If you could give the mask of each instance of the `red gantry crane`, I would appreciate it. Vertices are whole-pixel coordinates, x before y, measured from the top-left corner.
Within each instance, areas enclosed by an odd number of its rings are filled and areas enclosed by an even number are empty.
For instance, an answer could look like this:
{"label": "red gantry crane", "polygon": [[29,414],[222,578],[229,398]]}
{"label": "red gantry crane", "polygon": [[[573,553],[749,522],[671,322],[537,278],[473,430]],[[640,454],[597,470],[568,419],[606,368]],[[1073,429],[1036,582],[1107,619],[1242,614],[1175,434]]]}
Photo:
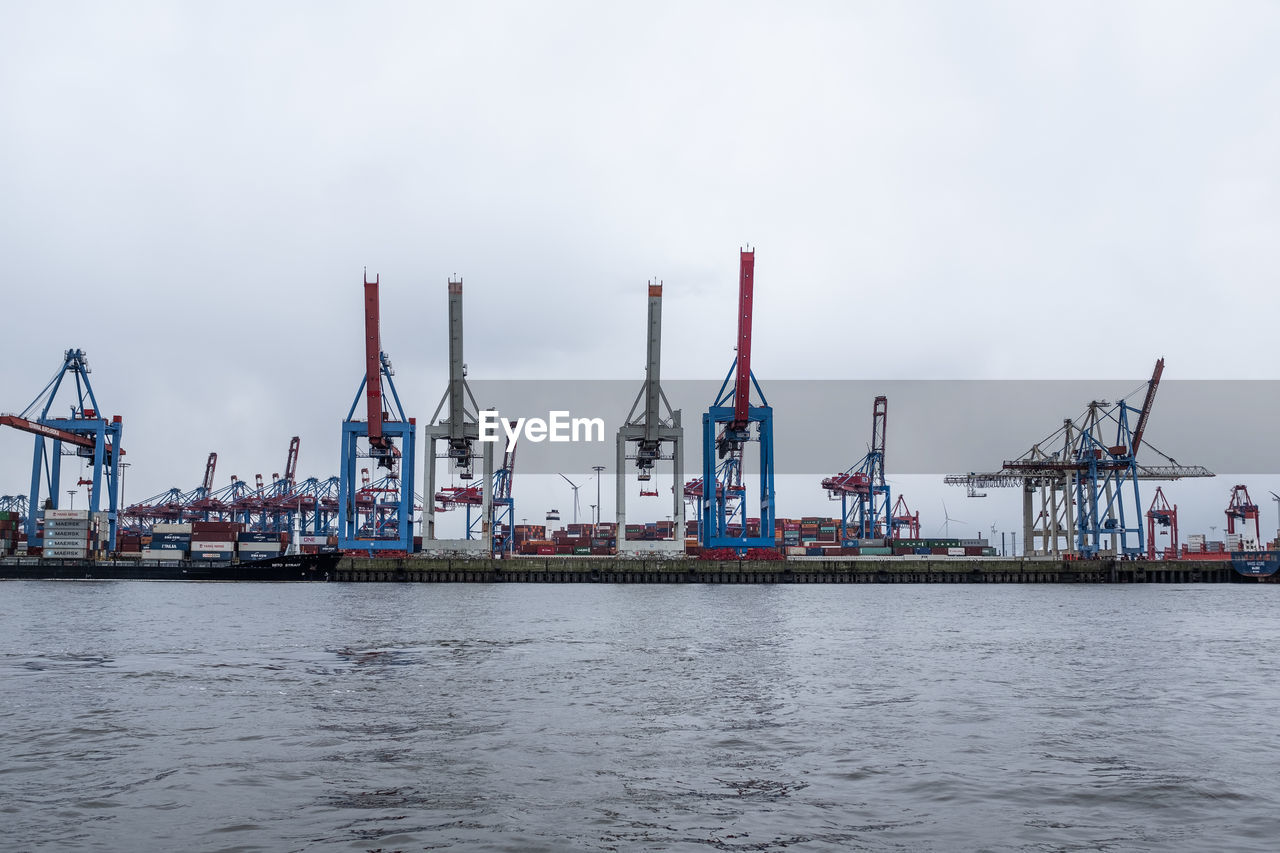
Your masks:
{"label": "red gantry crane", "polygon": [[1177,559],[1179,539],[1177,507],[1169,503],[1161,488],[1157,487],[1152,503],[1146,514],[1148,523],[1147,542],[1147,559],[1152,560],[1159,559],[1160,551],[1156,543],[1158,533],[1166,534],[1170,541],[1163,553],[1165,559]]}
{"label": "red gantry crane", "polygon": [[[1254,547],[1258,547],[1261,543],[1260,528],[1260,516],[1259,507],[1251,500],[1246,486],[1238,484],[1233,487],[1230,501],[1225,511],[1227,522],[1227,533],[1232,534],[1236,533],[1235,526],[1237,521],[1244,523],[1252,520],[1255,528]],[[1242,524],[1242,533],[1248,528]]]}

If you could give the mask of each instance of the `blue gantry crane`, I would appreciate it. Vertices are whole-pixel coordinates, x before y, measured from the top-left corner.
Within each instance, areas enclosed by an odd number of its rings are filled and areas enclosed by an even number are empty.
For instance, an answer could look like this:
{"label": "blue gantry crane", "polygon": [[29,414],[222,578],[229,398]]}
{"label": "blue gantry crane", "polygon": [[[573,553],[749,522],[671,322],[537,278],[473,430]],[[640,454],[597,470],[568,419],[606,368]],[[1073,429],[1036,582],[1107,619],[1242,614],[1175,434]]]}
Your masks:
{"label": "blue gantry crane", "polygon": [[[742,555],[749,547],[773,548],[775,544],[774,527],[774,502],[773,413],[751,369],[752,320],[754,288],[754,249],[740,250],[737,354],[713,403],[703,415],[702,455],[702,474],[700,486],[699,538],[702,548],[732,548]],[[747,516],[749,501],[732,499],[735,494],[745,495],[742,479],[746,446],[755,442],[759,449],[759,528],[753,536]],[[752,388],[759,402],[752,403]]]}
{"label": "blue gantry crane", "polygon": [[[365,372],[342,428],[341,465],[339,476],[339,546],[342,550],[359,553],[406,554],[413,550],[414,488],[416,425],[413,419],[406,417],[395,387],[391,362],[380,342],[379,276],[370,282],[364,277],[365,338]],[[370,485],[362,489],[357,480],[357,466],[359,458],[368,458],[387,473],[378,481],[373,520],[363,518],[358,493],[369,493]],[[356,415],[362,394],[366,401],[366,420],[357,420]]]}
{"label": "blue gantry crane", "polygon": [[[0,423],[32,434],[35,438],[31,485],[25,526],[28,544],[38,546],[37,523],[41,509],[57,509],[61,492],[61,467],[63,454],[79,458],[89,469],[89,476],[81,479],[89,488],[88,510],[92,513],[104,512],[104,495],[109,526],[108,549],[115,550],[118,521],[122,426],[122,418],[117,415],[109,419],[102,416],[89,379],[90,370],[86,354],[80,349],[65,350],[63,364],[38,396],[19,415],[0,415]],[[65,416],[51,415],[59,391],[65,381],[74,388],[74,400]]]}
{"label": "blue gantry crane", "polygon": [[[1063,426],[1018,458],[1005,461],[1000,471],[947,475],[945,483],[967,486],[970,495],[979,496],[978,489],[993,487],[1021,487],[1023,491],[1023,542],[1027,554],[1057,556],[1065,553],[1088,559],[1102,554],[1140,556],[1146,552],[1139,480],[1173,480],[1215,476],[1204,466],[1181,464],[1143,441],[1164,365],[1162,358],[1157,361],[1140,409],[1122,399],[1118,402],[1092,401],[1081,418],[1064,420]],[[1138,464],[1137,457],[1144,448],[1168,464]]]}

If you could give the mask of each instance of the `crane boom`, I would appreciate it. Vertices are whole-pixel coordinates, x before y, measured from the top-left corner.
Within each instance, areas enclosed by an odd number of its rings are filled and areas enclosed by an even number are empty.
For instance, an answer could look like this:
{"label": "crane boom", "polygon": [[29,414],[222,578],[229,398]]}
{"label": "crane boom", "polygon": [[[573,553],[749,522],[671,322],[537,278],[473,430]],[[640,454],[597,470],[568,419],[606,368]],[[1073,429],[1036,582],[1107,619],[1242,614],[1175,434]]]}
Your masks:
{"label": "crane boom", "polygon": [[367,422],[367,436],[371,446],[385,449],[389,443],[383,434],[383,411],[380,370],[381,362],[379,293],[379,276],[375,276],[375,282],[368,282],[366,273],[364,284],[365,312],[365,339]]}
{"label": "crane boom", "polygon": [[211,493],[213,489],[217,458],[217,452],[211,452],[207,460],[206,469],[202,485],[202,491],[205,496]]}
{"label": "crane boom", "polygon": [[1149,383],[1143,405],[1132,439],[1131,455],[1136,458],[1153,404],[1158,386],[1164,368],[1164,358],[1159,358],[1156,363],[1152,377]]}
{"label": "crane boom", "polygon": [[67,443],[91,449],[95,447],[95,440],[87,436],[65,431],[28,419],[12,415],[0,415],[0,425],[7,425],[22,431],[55,439]]}
{"label": "crane boom", "polygon": [[295,482],[297,464],[300,445],[300,436],[293,436],[290,442],[284,478],[291,488]]}
{"label": "crane boom", "polygon": [[885,451],[887,424],[887,396],[878,396],[874,399],[873,410],[873,428],[872,451],[877,455],[876,470],[874,474],[876,481],[875,485],[885,486],[884,473]]}
{"label": "crane boom", "polygon": [[751,381],[751,351],[754,260],[754,251],[741,250],[740,255],[740,283],[738,317],[737,349],[733,429],[743,429],[749,418],[749,404]]}

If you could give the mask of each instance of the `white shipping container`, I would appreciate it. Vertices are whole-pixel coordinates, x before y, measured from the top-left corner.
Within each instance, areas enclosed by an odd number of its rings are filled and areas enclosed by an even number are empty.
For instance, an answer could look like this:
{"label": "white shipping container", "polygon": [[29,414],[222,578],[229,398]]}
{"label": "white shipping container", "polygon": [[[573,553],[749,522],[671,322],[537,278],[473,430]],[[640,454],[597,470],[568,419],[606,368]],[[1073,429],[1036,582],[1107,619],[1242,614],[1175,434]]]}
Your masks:
{"label": "white shipping container", "polygon": [[965,549],[962,547],[948,547],[947,552],[948,556],[965,556]]}
{"label": "white shipping container", "polygon": [[[298,545],[324,545],[328,544],[328,537],[321,535],[302,535],[298,537]],[[265,543],[253,543],[256,544],[267,544]]]}
{"label": "white shipping container", "polygon": [[43,511],[43,517],[47,520],[76,519],[82,519],[87,520],[89,516],[88,510],[55,510],[51,509]]}
{"label": "white shipping container", "polygon": [[217,552],[230,552],[235,550],[235,542],[210,542],[202,541],[200,542],[193,542],[191,546],[192,551]]}
{"label": "white shipping container", "polygon": [[44,547],[88,547],[90,540],[87,536],[71,537],[73,536],[55,537],[46,536],[43,541]]}
{"label": "white shipping container", "polygon": [[55,548],[45,547],[43,554],[44,557],[58,559],[85,559],[88,553],[87,548]]}
{"label": "white shipping container", "polygon": [[148,560],[174,560],[181,559],[185,556],[185,552],[179,551],[169,550],[147,549],[145,548],[141,550],[141,559]]}
{"label": "white shipping container", "polygon": [[283,546],[278,542],[264,542],[260,543],[242,542],[239,545],[239,551],[246,552],[279,553]]}

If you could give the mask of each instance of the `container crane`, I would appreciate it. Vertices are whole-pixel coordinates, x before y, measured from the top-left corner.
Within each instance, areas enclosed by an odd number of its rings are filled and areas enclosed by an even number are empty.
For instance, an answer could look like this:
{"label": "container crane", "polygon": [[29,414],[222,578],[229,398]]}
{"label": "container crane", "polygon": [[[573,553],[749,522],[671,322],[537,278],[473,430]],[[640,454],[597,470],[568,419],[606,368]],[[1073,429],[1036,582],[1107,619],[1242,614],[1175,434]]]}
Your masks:
{"label": "container crane", "polygon": [[217,506],[211,506],[210,496],[212,492],[214,473],[216,469],[217,453],[212,451],[208,457],[202,484],[195,489],[185,492],[177,488],[172,488],[161,493],[130,505],[120,511],[121,529],[142,533],[148,532],[155,523],[176,523],[208,519],[210,511],[217,511]]}
{"label": "container crane", "polygon": [[[108,550],[115,551],[118,524],[119,500],[122,423],[121,416],[102,417],[89,378],[90,371],[86,354],[80,349],[65,350],[63,364],[40,393],[21,413],[0,415],[0,426],[7,426],[35,435],[31,485],[25,527],[28,545],[38,545],[37,524],[40,511],[46,507],[56,509],[61,495],[61,462],[63,454],[76,456],[90,468],[87,478],[90,482],[89,512],[103,512],[102,499],[105,494],[108,523]],[[75,399],[66,417],[57,417],[50,414],[62,384],[69,376],[74,387]]]}
{"label": "container crane", "polygon": [[[1140,409],[1125,402],[1092,401],[1081,418],[1064,420],[1062,427],[1015,460],[1006,460],[998,472],[947,475],[946,484],[967,486],[971,495],[979,488],[1023,487],[1023,538],[1026,554],[1047,555],[1072,554],[1087,557],[1108,553],[1140,556],[1147,552],[1140,512],[1138,481],[1145,480],[1172,480],[1215,476],[1206,467],[1180,464],[1145,441],[1145,435],[1165,360],[1157,361]],[[1136,460],[1142,447],[1160,456],[1169,464],[1141,465]],[[1130,428],[1130,415],[1137,413],[1136,423]],[[1033,509],[1038,497],[1040,509]]]}
{"label": "container crane", "polygon": [[[450,547],[470,550],[474,547],[493,553],[494,547],[493,536],[498,515],[508,515],[511,504],[496,504],[494,488],[501,478],[509,490],[511,477],[494,468],[493,442],[480,442],[479,407],[466,379],[467,370],[464,358],[463,280],[450,278],[448,282],[449,379],[445,392],[425,430],[428,446],[425,461],[426,498],[424,502],[423,540],[436,540],[435,513],[459,506],[467,506],[466,540],[450,542]],[[464,499],[437,502],[442,491],[436,488],[437,466],[439,459],[449,459],[455,478],[465,482],[473,479],[476,459],[481,459],[482,473],[479,488],[453,487]],[[474,505],[480,506],[479,529],[474,528],[471,512]],[[474,492],[479,496],[479,504],[469,503]],[[437,443],[444,443],[444,452],[437,452]],[[514,454],[514,448],[508,447],[505,454]],[[477,450],[477,443],[483,444],[483,450]],[[440,418],[447,406],[446,418]],[[509,491],[504,500],[510,501]]]}
{"label": "container crane", "polygon": [[1147,559],[1152,560],[1159,559],[1162,550],[1157,547],[1158,534],[1163,533],[1169,537],[1169,546],[1163,550],[1164,559],[1177,559],[1179,540],[1177,507],[1169,503],[1161,487],[1157,487],[1153,500],[1146,514],[1147,522]]}
{"label": "container crane", "polygon": [[887,415],[887,396],[876,396],[873,403],[873,425],[871,446],[865,456],[857,463],[842,473],[824,479],[821,484],[831,500],[839,500],[841,504],[841,522],[840,531],[842,546],[849,547],[853,541],[869,538],[892,537],[895,529],[891,519],[891,495],[884,474]]}
{"label": "container crane", "polygon": [[[714,402],[703,416],[701,506],[699,513],[699,538],[702,548],[732,548],[742,555],[750,548],[774,548],[775,505],[772,411],[751,369],[752,320],[754,289],[754,249],[740,251],[737,354]],[[751,441],[759,444],[759,531],[751,537],[746,516],[746,500],[734,510],[729,496],[740,488],[745,447]],[[757,405],[752,405],[752,388],[760,400]],[[717,460],[733,460],[732,465],[718,465]]]}
{"label": "container crane", "polygon": [[29,505],[28,497],[25,495],[5,495],[0,497],[0,512],[12,512],[17,514],[20,518],[26,516],[28,511]]}
{"label": "container crane", "polygon": [[[640,496],[658,496],[658,489],[644,487],[651,480],[654,467],[659,461],[670,460],[673,466],[672,487],[674,529],[670,549],[683,552],[686,520],[684,496],[678,486],[683,480],[684,435],[680,411],[671,409],[660,382],[662,306],[663,283],[649,281],[648,286],[647,352],[645,379],[626,419],[617,434],[616,520],[620,538],[619,551],[625,550],[626,506],[626,461],[633,460],[641,486]],[[645,550],[661,550],[664,546],[648,540]],[[635,445],[634,452],[627,454],[628,445]]]}
{"label": "container crane", "polygon": [[1242,534],[1247,528],[1247,522],[1252,521],[1255,527],[1254,548],[1258,547],[1262,541],[1260,533],[1260,514],[1259,507],[1251,499],[1246,486],[1238,484],[1233,486],[1229,503],[1225,511],[1227,523],[1227,534],[1234,534],[1237,520],[1242,523]]}
{"label": "container crane", "polygon": [[295,514],[297,510],[295,493],[297,464],[300,448],[300,436],[293,436],[288,447],[284,476],[273,472],[271,483],[261,490],[260,507],[260,523],[255,529],[259,532],[284,533],[292,531]]}
{"label": "container crane", "polygon": [[905,500],[904,496],[900,494],[897,498],[890,516],[891,538],[899,538],[918,539],[922,536],[918,511],[912,514]]}
{"label": "container crane", "polygon": [[[490,489],[485,489],[485,483],[441,488],[435,494],[434,498],[439,504],[435,511],[444,511],[460,507],[465,508],[467,539],[478,539],[480,532],[475,528],[487,518],[492,536],[492,553],[514,553],[514,503],[512,491],[517,442],[511,442],[505,450],[501,466],[493,472]],[[487,491],[491,510],[487,516],[484,511]],[[517,423],[509,422],[513,432]],[[482,511],[472,515],[477,506]]]}
{"label": "container crane", "polygon": [[[370,283],[365,274],[364,282],[365,371],[348,414],[342,425],[341,466],[339,477],[339,546],[343,551],[405,555],[413,550],[413,529],[416,422],[405,415],[393,379],[394,372],[389,357],[381,350],[380,330],[379,277]],[[376,467],[385,470],[382,505],[388,509],[383,521],[372,530],[362,527],[358,518],[356,472],[359,458],[371,458]],[[362,393],[366,401],[366,419],[362,422],[355,417]],[[384,383],[390,399],[384,395]]]}

